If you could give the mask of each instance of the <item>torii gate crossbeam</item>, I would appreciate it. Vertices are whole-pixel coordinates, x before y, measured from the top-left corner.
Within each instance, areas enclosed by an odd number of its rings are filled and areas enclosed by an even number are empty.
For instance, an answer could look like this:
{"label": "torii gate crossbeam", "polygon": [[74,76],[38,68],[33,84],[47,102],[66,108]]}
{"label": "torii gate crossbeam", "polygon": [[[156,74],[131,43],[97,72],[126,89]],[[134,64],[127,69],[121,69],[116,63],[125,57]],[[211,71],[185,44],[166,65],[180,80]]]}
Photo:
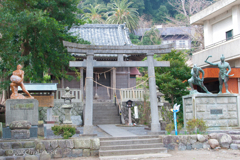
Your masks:
{"label": "torii gate crossbeam", "polygon": [[[154,54],[162,54],[171,52],[172,45],[148,46],[103,46],[85,45],[68,42],[63,41],[64,47],[68,47],[68,52],[75,53],[82,53],[86,54],[86,60],[82,61],[70,61],[69,67],[86,67],[86,104],[84,112],[84,134],[93,134],[93,68],[96,67],[148,67],[149,84],[150,98],[151,116],[152,120],[151,125],[151,132],[160,132],[161,129],[158,116],[158,111],[156,89],[156,85],[155,72],[154,67],[170,67],[170,61],[155,61],[153,58]],[[118,61],[97,61],[93,60],[94,54],[100,54],[118,54]],[[123,54],[143,54],[147,55],[147,61],[123,61]]]}

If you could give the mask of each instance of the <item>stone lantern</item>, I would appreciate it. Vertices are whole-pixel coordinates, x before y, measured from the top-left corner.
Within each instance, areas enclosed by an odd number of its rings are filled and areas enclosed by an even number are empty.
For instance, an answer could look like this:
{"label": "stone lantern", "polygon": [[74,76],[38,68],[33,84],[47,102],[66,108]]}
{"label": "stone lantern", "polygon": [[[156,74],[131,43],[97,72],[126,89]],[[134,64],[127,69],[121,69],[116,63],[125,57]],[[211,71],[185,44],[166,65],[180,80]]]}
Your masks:
{"label": "stone lantern", "polygon": [[[70,115],[71,111],[72,107],[73,107],[71,101],[74,97],[75,99],[75,96],[71,94],[70,95],[70,91],[69,87],[66,87],[65,91],[66,91],[65,95],[64,95],[60,98],[64,99],[64,103],[61,108],[64,110],[65,114],[65,121],[64,119],[63,124],[72,124],[71,117],[71,113]],[[68,101],[70,102],[67,102]]]}

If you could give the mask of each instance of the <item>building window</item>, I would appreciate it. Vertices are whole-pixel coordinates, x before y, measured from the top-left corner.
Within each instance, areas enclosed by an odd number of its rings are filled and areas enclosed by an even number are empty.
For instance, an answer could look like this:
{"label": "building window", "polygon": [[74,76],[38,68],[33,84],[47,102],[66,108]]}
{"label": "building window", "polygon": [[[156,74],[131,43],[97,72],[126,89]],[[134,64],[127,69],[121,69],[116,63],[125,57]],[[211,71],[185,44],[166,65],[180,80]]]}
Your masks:
{"label": "building window", "polygon": [[233,38],[233,33],[232,35],[233,30],[229,30],[231,31],[227,31],[226,34],[226,40],[229,40]]}
{"label": "building window", "polygon": [[179,48],[185,48],[185,40],[180,40],[179,43]]}

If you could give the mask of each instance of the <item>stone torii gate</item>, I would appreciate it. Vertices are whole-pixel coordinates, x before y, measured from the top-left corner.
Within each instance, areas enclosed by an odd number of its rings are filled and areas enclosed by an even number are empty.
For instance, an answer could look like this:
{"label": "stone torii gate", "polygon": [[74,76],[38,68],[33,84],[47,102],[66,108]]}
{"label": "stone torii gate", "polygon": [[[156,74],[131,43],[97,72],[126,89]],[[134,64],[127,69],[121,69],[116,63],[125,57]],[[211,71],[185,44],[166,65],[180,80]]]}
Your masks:
{"label": "stone torii gate", "polygon": [[[154,54],[163,54],[171,52],[172,44],[163,45],[159,45],[133,46],[108,46],[86,45],[80,44],[63,41],[63,45],[68,48],[67,49],[69,53],[77,53],[86,54],[86,60],[82,61],[70,61],[69,66],[72,67],[86,67],[86,103],[84,113],[84,134],[93,134],[93,68],[114,67],[148,67],[149,85],[150,96],[151,118],[152,122],[151,123],[151,132],[160,132],[161,129],[158,116],[158,111],[156,89],[155,72],[154,67],[170,67],[170,61],[157,61],[153,59]],[[94,54],[117,54],[118,57],[118,61],[97,61],[93,59]],[[123,61],[123,54],[132,55],[137,55],[142,54],[147,55],[147,61]]]}

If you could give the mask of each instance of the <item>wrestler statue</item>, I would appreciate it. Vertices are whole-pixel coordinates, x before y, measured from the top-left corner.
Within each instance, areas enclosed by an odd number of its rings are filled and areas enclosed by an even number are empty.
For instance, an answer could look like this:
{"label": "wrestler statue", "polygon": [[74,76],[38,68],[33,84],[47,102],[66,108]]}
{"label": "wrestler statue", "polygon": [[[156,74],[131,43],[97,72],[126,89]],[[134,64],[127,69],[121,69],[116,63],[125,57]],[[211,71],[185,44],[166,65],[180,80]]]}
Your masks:
{"label": "wrestler statue", "polygon": [[[226,90],[226,93],[231,93],[228,90],[228,85],[227,83],[229,79],[229,76],[233,76],[234,74],[233,75],[229,75],[230,71],[231,73],[231,68],[228,62],[225,62],[225,58],[223,54],[220,58],[220,62],[216,63],[212,63],[207,61],[208,59],[209,58],[213,56],[208,56],[208,58],[204,61],[207,63],[211,65],[218,66],[219,70],[220,68],[219,75],[219,93],[217,94],[221,94],[222,92],[222,88],[223,82],[224,82]],[[228,68],[228,72],[227,70]]]}
{"label": "wrestler statue", "polygon": [[[198,68],[196,64],[195,63],[192,69],[191,68],[191,73],[192,77],[188,80],[189,84],[191,87],[191,92],[193,92],[194,91],[193,84],[200,86],[206,93],[210,94],[212,93],[208,91],[206,87],[205,87],[203,83],[204,79],[204,72],[199,66]],[[202,74],[202,80],[199,76],[200,74],[199,72],[203,73]]]}
{"label": "wrestler statue", "polygon": [[10,78],[10,79],[12,83],[10,85],[12,92],[10,99],[27,99],[26,97],[21,94],[18,94],[18,86],[20,86],[21,87],[23,92],[27,94],[29,97],[29,99],[34,99],[25,88],[24,84],[23,83],[24,76],[24,72],[22,69],[21,71],[22,67],[21,65],[17,65],[17,70],[13,71],[13,74]]}

